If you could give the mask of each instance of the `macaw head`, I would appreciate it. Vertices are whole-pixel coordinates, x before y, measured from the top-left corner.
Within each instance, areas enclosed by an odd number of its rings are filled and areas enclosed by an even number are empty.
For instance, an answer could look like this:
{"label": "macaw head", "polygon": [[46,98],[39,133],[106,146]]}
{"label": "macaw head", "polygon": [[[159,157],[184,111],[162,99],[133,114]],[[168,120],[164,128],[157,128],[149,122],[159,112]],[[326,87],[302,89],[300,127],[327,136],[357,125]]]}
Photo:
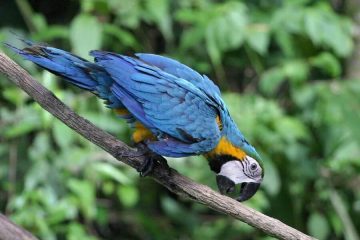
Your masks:
{"label": "macaw head", "polygon": [[262,181],[263,177],[263,169],[259,162],[250,156],[246,155],[243,159],[240,160],[233,157],[225,156],[218,158],[222,158],[220,166],[218,168],[218,172],[216,178],[217,183],[219,190],[222,194],[230,193],[235,191],[235,185],[241,184],[240,195],[235,199],[241,202],[250,199],[257,191]]}
{"label": "macaw head", "polygon": [[217,173],[216,179],[219,190],[222,194],[228,194],[234,192],[236,185],[240,185],[240,195],[235,199],[239,201],[244,201],[249,199],[256,193],[259,188],[264,176],[264,171],[260,157],[254,148],[249,144],[242,146],[242,148],[234,146],[225,138],[223,138],[214,150],[207,155],[207,156],[211,170]]}

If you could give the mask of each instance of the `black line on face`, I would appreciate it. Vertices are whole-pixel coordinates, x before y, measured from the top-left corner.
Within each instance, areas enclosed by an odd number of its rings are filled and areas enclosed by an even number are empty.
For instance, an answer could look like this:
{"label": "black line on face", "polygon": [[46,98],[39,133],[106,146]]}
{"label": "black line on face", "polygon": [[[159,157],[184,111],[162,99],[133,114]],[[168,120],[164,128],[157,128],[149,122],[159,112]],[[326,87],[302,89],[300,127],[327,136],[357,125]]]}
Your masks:
{"label": "black line on face", "polygon": [[248,170],[249,170],[248,168],[249,164],[249,160],[245,157],[243,161],[240,161],[240,164],[241,162],[243,169],[242,167],[243,174],[249,178],[253,179],[253,177],[249,176],[245,170],[245,169]]}

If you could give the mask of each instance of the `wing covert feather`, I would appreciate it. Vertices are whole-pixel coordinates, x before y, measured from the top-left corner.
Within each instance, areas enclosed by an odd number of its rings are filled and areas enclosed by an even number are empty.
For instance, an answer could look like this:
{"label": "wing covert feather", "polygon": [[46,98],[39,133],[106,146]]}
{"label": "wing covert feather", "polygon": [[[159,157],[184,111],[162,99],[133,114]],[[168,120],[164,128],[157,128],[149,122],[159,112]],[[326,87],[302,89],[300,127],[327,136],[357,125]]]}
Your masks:
{"label": "wing covert feather", "polygon": [[[148,65],[136,59],[119,55],[96,51],[91,53],[95,57],[95,61],[103,67],[114,80],[116,86],[112,88],[114,95],[123,98],[120,99],[130,112],[153,131],[157,131],[159,142],[152,144],[155,151],[164,155],[178,156],[178,154],[188,155],[192,152],[197,153],[205,152],[211,150],[217,143],[220,137],[220,131],[216,122],[216,118],[218,111],[214,102],[202,91],[190,82],[165,72],[156,67]],[[133,103],[130,105],[126,104],[129,102]]]}

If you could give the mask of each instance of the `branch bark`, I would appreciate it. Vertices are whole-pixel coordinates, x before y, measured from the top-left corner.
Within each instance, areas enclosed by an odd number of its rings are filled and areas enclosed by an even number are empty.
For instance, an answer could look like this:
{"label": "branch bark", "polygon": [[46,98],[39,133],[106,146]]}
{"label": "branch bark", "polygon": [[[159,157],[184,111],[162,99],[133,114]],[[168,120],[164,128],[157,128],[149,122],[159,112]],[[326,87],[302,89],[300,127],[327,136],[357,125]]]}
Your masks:
{"label": "branch bark", "polygon": [[[131,155],[136,155],[136,150],[131,148],[108,133],[101,130],[85,119],[75,113],[48,90],[35,80],[23,69],[4,54],[0,52],[0,71],[10,80],[27,93],[45,109],[79,134],[103,149],[119,160],[136,169],[139,169],[145,159],[143,156],[131,157]],[[150,175],[153,179],[175,193],[189,198],[196,202],[203,204],[221,213],[229,215],[258,229],[269,235],[282,239],[315,239],[273,218],[272,218],[246,206],[228,197],[218,193],[206,186],[195,182],[173,170],[163,165],[158,164]],[[0,228],[4,227],[0,225]]]}
{"label": "branch bark", "polygon": [[0,239],[3,240],[36,240],[38,239],[25,230],[16,225],[6,218],[4,215],[0,214]]}

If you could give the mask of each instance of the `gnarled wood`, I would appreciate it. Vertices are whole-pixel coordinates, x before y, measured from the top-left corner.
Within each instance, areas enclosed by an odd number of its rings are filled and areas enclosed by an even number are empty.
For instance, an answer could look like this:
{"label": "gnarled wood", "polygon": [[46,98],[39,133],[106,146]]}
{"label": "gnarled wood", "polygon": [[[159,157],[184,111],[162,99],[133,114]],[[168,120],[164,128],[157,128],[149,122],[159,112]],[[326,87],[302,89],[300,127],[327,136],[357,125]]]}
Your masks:
{"label": "gnarled wood", "polygon": [[[0,71],[19,87],[27,93],[45,109],[78,133],[90,141],[99,146],[119,160],[138,170],[144,161],[144,156],[134,157],[129,157],[138,153],[136,151],[114,137],[98,128],[88,121],[75,113],[48,90],[35,80],[23,69],[4,54],[0,52]],[[174,193],[187,197],[219,212],[229,215],[262,231],[269,235],[282,239],[314,239],[278,220],[265,215],[213,190],[206,186],[195,182],[171,169],[158,163],[150,175],[151,177]]]}
{"label": "gnarled wood", "polygon": [[5,217],[4,215],[0,214],[0,240],[37,240],[37,238],[32,235],[27,231],[16,225]]}

